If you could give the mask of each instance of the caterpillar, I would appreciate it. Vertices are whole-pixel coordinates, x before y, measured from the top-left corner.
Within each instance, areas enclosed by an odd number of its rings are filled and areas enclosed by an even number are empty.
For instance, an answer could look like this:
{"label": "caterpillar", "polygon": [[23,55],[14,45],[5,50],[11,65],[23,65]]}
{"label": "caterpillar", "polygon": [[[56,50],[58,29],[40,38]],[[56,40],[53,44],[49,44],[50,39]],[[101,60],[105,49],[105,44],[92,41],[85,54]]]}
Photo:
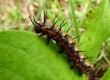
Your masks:
{"label": "caterpillar", "polygon": [[74,39],[73,39],[66,33],[70,28],[66,31],[66,32],[61,29],[65,24],[62,23],[64,23],[64,19],[58,28],[57,26],[56,28],[55,24],[56,24],[58,20],[54,21],[52,25],[46,23],[47,17],[47,15],[44,11],[44,22],[42,23],[38,23],[35,19],[34,17],[33,20],[30,16],[30,19],[34,26],[34,29],[36,33],[40,33],[39,37],[40,36],[47,35],[47,45],[49,44],[50,40],[55,40],[56,43],[59,47],[60,45],[61,51],[60,49],[59,53],[66,53],[68,57],[67,63],[68,62],[73,62],[73,66],[72,64],[71,69],[76,68],[78,68],[79,72],[80,71],[79,75],[82,75],[82,73],[87,74],[85,75],[91,74],[94,70],[94,65],[90,63],[87,59],[87,57],[86,57],[81,53],[84,51],[79,51],[81,50],[77,47],[75,42]]}

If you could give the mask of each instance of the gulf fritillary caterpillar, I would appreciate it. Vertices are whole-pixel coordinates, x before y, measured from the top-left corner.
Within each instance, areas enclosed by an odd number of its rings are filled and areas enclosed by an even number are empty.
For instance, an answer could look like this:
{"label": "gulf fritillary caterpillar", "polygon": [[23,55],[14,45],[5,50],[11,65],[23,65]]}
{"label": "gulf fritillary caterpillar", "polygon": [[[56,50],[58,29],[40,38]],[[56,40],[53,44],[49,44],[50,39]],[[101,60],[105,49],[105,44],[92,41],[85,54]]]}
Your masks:
{"label": "gulf fritillary caterpillar", "polygon": [[[59,27],[56,27],[55,25],[58,20],[57,21],[53,21],[55,22],[51,25],[46,23],[47,17],[45,13],[44,14],[44,21],[45,22],[41,23],[36,22],[35,17],[33,20],[30,18],[31,21],[34,25],[34,29],[36,33],[41,33],[39,36],[47,35],[47,45],[48,45],[51,39],[55,40],[55,41],[57,44],[58,45],[61,47],[61,51],[58,52],[62,53],[66,53],[68,57],[68,62],[73,62],[73,66],[70,68],[74,68],[76,67],[81,71],[80,74],[85,73],[83,74],[88,74],[93,72],[94,71],[94,67],[93,64],[90,63],[87,59],[82,53],[84,51],[80,51],[78,47],[75,45],[75,41],[65,32],[62,30],[60,29],[65,25],[63,24],[64,20],[62,22]],[[70,28],[67,30],[68,31]]]}

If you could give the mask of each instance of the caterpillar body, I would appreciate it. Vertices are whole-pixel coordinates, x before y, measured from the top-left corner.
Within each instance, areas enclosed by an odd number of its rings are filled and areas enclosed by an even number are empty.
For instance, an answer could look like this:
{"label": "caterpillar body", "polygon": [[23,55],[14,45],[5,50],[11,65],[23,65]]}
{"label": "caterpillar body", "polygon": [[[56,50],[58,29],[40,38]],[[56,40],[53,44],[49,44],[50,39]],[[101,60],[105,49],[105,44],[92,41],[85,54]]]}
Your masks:
{"label": "caterpillar body", "polygon": [[65,21],[62,21],[61,25],[58,27],[55,26],[55,25],[58,20],[57,21],[53,21],[55,22],[51,25],[46,23],[47,17],[45,12],[44,14],[44,22],[42,23],[38,23],[35,19],[34,17],[33,21],[30,17],[31,22],[34,24],[34,29],[36,33],[40,33],[40,36],[47,35],[47,45],[48,45],[51,39],[55,40],[56,44],[60,46],[61,50],[58,52],[62,53],[66,53],[68,57],[68,62],[73,62],[73,66],[71,66],[71,68],[75,68],[76,67],[80,70],[80,74],[85,73],[83,74],[88,74],[93,72],[94,71],[94,67],[93,64],[90,63],[87,59],[82,53],[84,51],[80,51],[80,50],[76,45],[74,40],[65,32],[61,29],[64,25],[63,22]]}

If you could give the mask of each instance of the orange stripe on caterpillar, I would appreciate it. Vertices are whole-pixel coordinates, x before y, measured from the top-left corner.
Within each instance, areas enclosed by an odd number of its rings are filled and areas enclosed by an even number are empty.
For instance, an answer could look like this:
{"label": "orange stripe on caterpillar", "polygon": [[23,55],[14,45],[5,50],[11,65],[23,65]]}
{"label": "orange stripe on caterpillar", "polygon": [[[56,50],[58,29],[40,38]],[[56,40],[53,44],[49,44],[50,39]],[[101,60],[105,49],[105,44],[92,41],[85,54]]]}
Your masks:
{"label": "orange stripe on caterpillar", "polygon": [[[82,53],[82,51],[79,51],[81,50],[77,47],[75,42],[74,39],[71,38],[67,33],[60,29],[66,24],[63,24],[65,19],[63,20],[59,27],[56,27],[55,25],[58,20],[53,23],[53,25],[51,25],[46,23],[46,19],[47,17],[45,13],[44,14],[44,21],[43,23],[39,23],[35,21],[35,19],[32,20],[30,17],[30,19],[33,24],[34,24],[34,28],[36,33],[41,33],[39,36],[47,35],[47,45],[48,45],[51,39],[55,40],[58,46],[59,45],[61,47],[61,51],[58,52],[62,53],[66,53],[68,57],[68,62],[73,62],[73,66],[71,68],[77,67],[81,72],[80,73],[88,74],[93,72],[94,71],[94,67],[93,64],[90,63]],[[70,29],[69,27],[68,31]]]}

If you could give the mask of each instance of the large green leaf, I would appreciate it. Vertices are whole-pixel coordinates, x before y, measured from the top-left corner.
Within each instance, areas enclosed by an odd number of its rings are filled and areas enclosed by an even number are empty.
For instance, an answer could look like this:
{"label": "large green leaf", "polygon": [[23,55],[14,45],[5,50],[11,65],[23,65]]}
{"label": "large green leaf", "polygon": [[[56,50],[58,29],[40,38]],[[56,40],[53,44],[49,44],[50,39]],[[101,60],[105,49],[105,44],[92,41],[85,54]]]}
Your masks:
{"label": "large green leaf", "polygon": [[0,80],[80,80],[84,80],[84,76],[81,77],[77,75],[79,74],[74,71],[76,70],[71,70],[66,58],[65,55],[59,54],[58,53],[58,47],[52,42],[51,42],[48,47],[46,44],[46,39],[42,38],[43,37],[37,38],[39,37],[35,34],[30,32],[23,31],[4,31],[0,32]]}
{"label": "large green leaf", "polygon": [[86,50],[85,54],[91,57],[93,57],[92,62],[94,62],[94,61],[98,55],[102,44],[109,36],[110,38],[110,11],[109,4],[108,0],[102,0],[102,1],[96,8],[92,8],[94,9],[90,11],[87,15],[87,17],[83,25],[83,26],[86,30],[86,31],[83,35],[82,33],[81,40],[80,42],[83,43],[81,42],[86,41],[81,47],[82,50]]}

